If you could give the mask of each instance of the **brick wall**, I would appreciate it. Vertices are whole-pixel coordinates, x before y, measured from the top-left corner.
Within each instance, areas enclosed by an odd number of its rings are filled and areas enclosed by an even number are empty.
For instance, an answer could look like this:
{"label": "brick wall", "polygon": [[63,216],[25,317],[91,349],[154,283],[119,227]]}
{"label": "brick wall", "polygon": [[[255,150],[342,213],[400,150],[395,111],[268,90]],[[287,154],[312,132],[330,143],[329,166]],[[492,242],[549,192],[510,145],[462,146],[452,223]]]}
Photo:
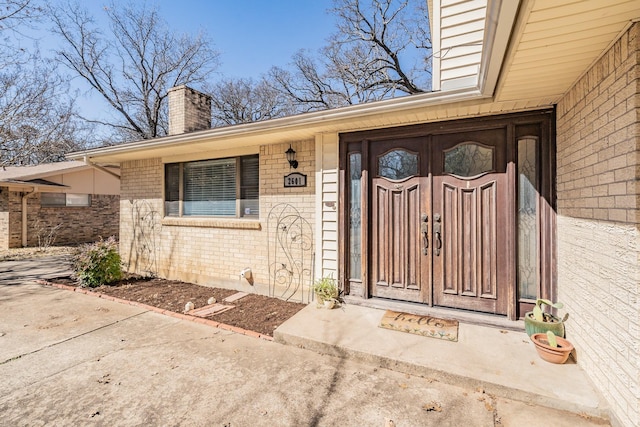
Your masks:
{"label": "brick wall", "polygon": [[207,129],[211,128],[211,98],[210,96],[183,85],[170,89],[168,93],[169,126],[168,135],[174,135],[189,132]]}
{"label": "brick wall", "polygon": [[9,249],[9,225],[10,227],[9,218],[9,191],[5,188],[0,188],[0,250]]}
{"label": "brick wall", "polygon": [[[313,141],[292,143],[299,165],[296,171],[308,175],[307,187],[298,188],[284,188],[284,175],[291,172],[284,153],[290,144],[282,144],[260,147],[260,219],[196,218],[163,218],[163,163],[158,159],[127,162],[121,165],[121,222],[120,245],[121,255],[129,270],[208,285],[221,286],[265,294],[269,293],[270,273],[269,260],[273,261],[274,228],[268,217],[273,208],[280,203],[287,203],[295,207],[310,225],[306,232],[313,239],[315,191],[315,150]],[[252,269],[254,280],[253,287],[239,277],[240,270],[248,267]],[[310,258],[307,262],[309,271],[312,264]],[[310,272],[306,280],[311,280]]]}
{"label": "brick wall", "polygon": [[[92,242],[97,240],[101,237],[106,238],[110,236],[118,237],[119,227],[119,195],[92,195],[92,207],[41,207],[40,196],[37,192],[27,198],[28,208],[27,246],[34,247],[42,245],[49,236],[53,236],[52,245],[65,245]],[[0,249],[22,247],[22,198],[20,192],[10,191],[4,188],[0,194]]]}
{"label": "brick wall", "polygon": [[640,114],[640,24],[635,23],[575,85],[558,104],[557,114],[558,285],[560,298],[571,315],[568,325],[568,338],[576,345],[579,364],[583,366],[611,405],[614,418],[624,425],[640,425],[640,237],[639,232]]}
{"label": "brick wall", "polygon": [[39,246],[39,241],[44,241],[53,229],[55,239],[53,244],[62,245],[94,242],[102,238],[106,239],[111,236],[119,237],[119,195],[91,195],[91,207],[41,207],[39,194],[28,198],[28,246]]}

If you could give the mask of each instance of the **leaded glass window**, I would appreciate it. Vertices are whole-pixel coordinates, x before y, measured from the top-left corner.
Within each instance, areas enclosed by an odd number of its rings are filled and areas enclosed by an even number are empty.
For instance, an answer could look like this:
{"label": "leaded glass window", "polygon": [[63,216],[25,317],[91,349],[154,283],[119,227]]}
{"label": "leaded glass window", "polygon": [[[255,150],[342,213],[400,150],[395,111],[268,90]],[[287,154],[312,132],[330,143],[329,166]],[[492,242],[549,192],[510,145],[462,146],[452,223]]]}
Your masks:
{"label": "leaded glass window", "polygon": [[538,293],[539,269],[538,238],[539,234],[538,223],[538,195],[537,186],[538,174],[536,158],[537,146],[537,137],[527,137],[518,140],[518,266],[518,281],[520,298],[527,299],[535,299]]}
{"label": "leaded glass window", "polygon": [[449,150],[445,150],[444,169],[445,173],[463,177],[472,177],[477,176],[483,173],[494,171],[494,155],[493,148],[483,146],[477,143],[469,142],[465,142]]}
{"label": "leaded glass window", "polygon": [[393,180],[400,180],[418,174],[418,155],[401,149],[397,149],[386,153],[378,158],[378,175],[381,177]]}
{"label": "leaded glass window", "polygon": [[362,278],[361,265],[362,260],[361,239],[362,233],[361,210],[361,177],[362,173],[361,162],[361,153],[353,153],[349,155],[349,278],[359,280]]}

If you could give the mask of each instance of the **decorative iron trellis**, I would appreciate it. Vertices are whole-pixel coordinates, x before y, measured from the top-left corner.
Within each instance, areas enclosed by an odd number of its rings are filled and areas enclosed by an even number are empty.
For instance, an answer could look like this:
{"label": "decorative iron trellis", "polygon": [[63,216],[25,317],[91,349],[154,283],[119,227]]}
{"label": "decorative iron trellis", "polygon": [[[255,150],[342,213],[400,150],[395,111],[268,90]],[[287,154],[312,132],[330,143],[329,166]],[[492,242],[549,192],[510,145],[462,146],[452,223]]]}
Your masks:
{"label": "decorative iron trellis", "polygon": [[269,214],[267,220],[268,239],[269,287],[269,296],[290,300],[298,300],[303,303],[311,302],[313,271],[313,230],[308,221],[302,217],[297,209],[291,205],[286,203],[274,205]]}

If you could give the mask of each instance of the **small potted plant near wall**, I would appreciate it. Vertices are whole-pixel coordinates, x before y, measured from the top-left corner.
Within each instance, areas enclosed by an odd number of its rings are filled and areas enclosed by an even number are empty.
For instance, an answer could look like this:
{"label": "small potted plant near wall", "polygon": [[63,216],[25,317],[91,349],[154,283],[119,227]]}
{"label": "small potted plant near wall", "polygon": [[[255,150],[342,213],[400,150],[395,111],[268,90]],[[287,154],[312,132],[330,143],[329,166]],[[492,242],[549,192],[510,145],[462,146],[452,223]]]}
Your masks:
{"label": "small potted plant near wall", "polygon": [[567,340],[556,336],[551,330],[546,333],[534,333],[531,338],[540,357],[547,362],[559,364],[564,364],[575,347]]}
{"label": "small potted plant near wall", "polygon": [[568,318],[568,312],[562,319],[545,310],[546,307],[559,309],[563,308],[563,304],[560,302],[551,302],[550,300],[538,298],[533,311],[526,313],[524,318],[525,328],[529,337],[536,333],[546,333],[547,331],[551,331],[558,337],[565,337],[565,328],[564,323]]}
{"label": "small potted plant near wall", "polygon": [[317,303],[319,307],[324,307],[330,309],[340,302],[339,295],[340,293],[335,280],[331,277],[324,277],[314,282],[313,289]]}

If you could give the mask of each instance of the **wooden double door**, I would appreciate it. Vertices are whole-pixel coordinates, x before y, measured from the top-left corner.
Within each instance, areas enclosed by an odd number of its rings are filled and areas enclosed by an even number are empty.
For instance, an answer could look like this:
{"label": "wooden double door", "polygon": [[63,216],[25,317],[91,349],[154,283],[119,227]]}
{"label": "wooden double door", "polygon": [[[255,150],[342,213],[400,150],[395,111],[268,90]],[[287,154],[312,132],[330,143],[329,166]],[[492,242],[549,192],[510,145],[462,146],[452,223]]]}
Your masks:
{"label": "wooden double door", "polygon": [[507,160],[507,128],[501,128],[372,141],[368,143],[366,168],[369,172],[369,214],[367,234],[369,243],[369,295],[373,296],[497,314],[507,314],[509,296],[509,270],[515,261],[509,250],[515,235],[513,216],[514,197],[510,190]]}

